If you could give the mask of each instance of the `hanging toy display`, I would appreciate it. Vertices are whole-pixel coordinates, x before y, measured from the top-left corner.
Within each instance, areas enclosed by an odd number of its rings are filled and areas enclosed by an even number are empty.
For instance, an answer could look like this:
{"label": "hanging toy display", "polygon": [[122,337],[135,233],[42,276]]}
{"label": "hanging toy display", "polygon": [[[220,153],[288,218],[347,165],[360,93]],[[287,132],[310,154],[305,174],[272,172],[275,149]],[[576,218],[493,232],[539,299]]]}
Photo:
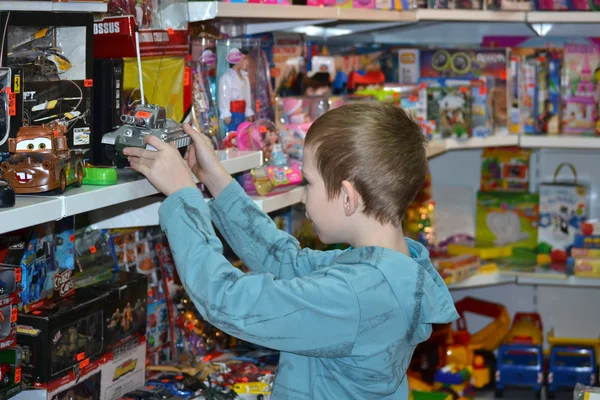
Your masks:
{"label": "hanging toy display", "polygon": [[260,40],[246,39],[235,39],[230,40],[217,40],[217,98],[222,131],[228,134],[237,131],[238,126],[243,122],[253,121],[255,114],[255,101],[256,97],[255,90],[256,76],[250,76],[249,71],[250,65],[256,64],[259,56]]}
{"label": "hanging toy display", "polygon": [[241,178],[244,189],[250,194],[271,195],[287,191],[298,185],[302,182],[302,173],[297,163],[289,165],[287,156],[282,145],[281,135],[279,130],[272,121],[262,119],[252,123],[246,122],[239,125],[236,134],[237,147],[241,150],[262,150],[264,158],[264,163],[262,167],[253,169],[251,172],[243,174]]}

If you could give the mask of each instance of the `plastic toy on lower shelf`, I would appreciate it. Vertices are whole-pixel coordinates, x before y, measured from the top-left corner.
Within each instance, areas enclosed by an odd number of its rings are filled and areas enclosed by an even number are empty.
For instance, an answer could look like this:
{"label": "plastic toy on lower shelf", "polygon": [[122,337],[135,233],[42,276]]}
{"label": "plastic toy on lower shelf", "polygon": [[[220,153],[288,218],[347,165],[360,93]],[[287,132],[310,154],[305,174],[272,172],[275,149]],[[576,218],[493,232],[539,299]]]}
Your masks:
{"label": "plastic toy on lower shelf", "polygon": [[544,364],[542,347],[538,345],[520,344],[506,344],[500,346],[498,350],[497,361],[495,397],[503,397],[505,387],[528,387],[533,388],[536,398],[541,398],[541,391],[544,381],[543,366]]}
{"label": "plastic toy on lower shelf", "polygon": [[546,398],[554,398],[556,391],[562,388],[571,389],[578,383],[584,384],[595,385],[598,372],[596,354],[594,348],[582,346],[553,346],[551,350],[548,371],[546,393]]}

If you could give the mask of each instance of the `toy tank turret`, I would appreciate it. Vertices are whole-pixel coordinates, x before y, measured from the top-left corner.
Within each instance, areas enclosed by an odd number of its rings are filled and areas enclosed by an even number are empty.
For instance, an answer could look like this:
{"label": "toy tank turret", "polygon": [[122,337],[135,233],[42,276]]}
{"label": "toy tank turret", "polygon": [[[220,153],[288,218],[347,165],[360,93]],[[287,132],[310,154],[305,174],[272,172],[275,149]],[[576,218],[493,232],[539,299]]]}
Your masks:
{"label": "toy tank turret", "polygon": [[149,150],[157,150],[151,146],[147,145],[144,141],[145,135],[153,135],[167,143],[173,143],[176,148],[182,148],[190,145],[190,138],[183,130],[181,124],[167,118],[165,108],[154,105],[138,105],[135,109],[133,115],[122,115],[121,120],[124,124],[111,132],[105,134],[102,139],[102,143],[106,146],[107,155],[119,168],[125,166],[125,157],[122,150],[127,147],[132,147],[145,148]]}

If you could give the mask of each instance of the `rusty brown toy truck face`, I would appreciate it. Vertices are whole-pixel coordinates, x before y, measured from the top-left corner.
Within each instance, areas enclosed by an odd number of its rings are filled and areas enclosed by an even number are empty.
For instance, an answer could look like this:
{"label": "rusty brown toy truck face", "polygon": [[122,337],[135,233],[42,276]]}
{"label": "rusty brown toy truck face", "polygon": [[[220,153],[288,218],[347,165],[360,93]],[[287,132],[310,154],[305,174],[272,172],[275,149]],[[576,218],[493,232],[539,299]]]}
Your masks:
{"label": "rusty brown toy truck face", "polygon": [[78,187],[82,184],[84,170],[82,155],[69,150],[65,134],[66,129],[63,125],[54,125],[30,126],[21,128],[14,139],[9,139],[9,150],[11,157],[0,165],[2,175],[11,185],[17,194],[39,193],[54,190],[61,194],[70,183]]}

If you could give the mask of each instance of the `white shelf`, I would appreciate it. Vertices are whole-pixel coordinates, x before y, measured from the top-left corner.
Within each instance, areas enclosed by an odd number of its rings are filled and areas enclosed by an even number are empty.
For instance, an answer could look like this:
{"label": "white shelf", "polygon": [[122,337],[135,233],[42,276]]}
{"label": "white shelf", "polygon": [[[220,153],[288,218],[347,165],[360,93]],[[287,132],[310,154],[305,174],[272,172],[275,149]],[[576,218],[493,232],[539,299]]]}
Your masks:
{"label": "white shelf", "polygon": [[28,196],[17,196],[15,206],[10,208],[0,208],[0,234],[30,226],[61,219],[63,203],[60,197]]}
{"label": "white shelf", "polygon": [[417,22],[417,13],[412,12],[387,11],[372,9],[349,9],[337,8],[338,12],[337,19],[345,21],[368,21],[391,22]]}
{"label": "white shelf", "polygon": [[598,12],[584,12],[570,11],[566,12],[540,11],[527,12],[527,23],[580,23],[578,24],[586,23],[600,23],[600,16]]}
{"label": "white shelf", "polygon": [[264,212],[269,213],[301,202],[302,196],[304,191],[304,187],[298,187],[287,192],[272,196],[265,197],[255,196],[252,197],[253,200]]}
{"label": "white shelf", "polygon": [[519,143],[521,147],[530,148],[550,148],[573,149],[600,149],[600,137],[564,136],[566,135],[554,136],[532,135],[521,135]]}
{"label": "white shelf", "polygon": [[512,284],[516,283],[516,279],[514,276],[506,275],[498,273],[493,273],[489,274],[481,274],[475,275],[463,281],[456,284],[449,285],[448,287],[450,290],[459,289],[464,289],[477,287],[490,286],[500,285],[505,284]]}
{"label": "white shelf", "polygon": [[0,11],[43,11],[50,12],[54,11],[69,12],[107,12],[107,3],[99,1],[77,1],[63,2],[41,1],[19,0],[5,1],[7,0],[0,0]]}
{"label": "white shelf", "polygon": [[445,142],[430,142],[427,147],[426,152],[427,157],[428,159],[442,154],[446,152],[447,151]]}
{"label": "white shelf", "polygon": [[557,276],[556,278],[546,277],[524,276],[517,276],[517,283],[521,285],[534,285],[557,286],[589,287],[592,288],[600,288],[600,278],[583,278],[575,276]]}
{"label": "white shelf", "polygon": [[431,9],[420,9],[416,11],[416,21],[433,21],[456,22],[525,22],[527,17],[527,13],[522,11],[497,11],[475,10],[465,10]]}
{"label": "white shelf", "polygon": [[[139,199],[126,203],[122,203],[103,209],[95,210],[90,213],[91,229],[114,229],[134,227],[155,226],[159,224],[159,218],[158,211],[165,196],[159,195]],[[291,190],[291,191],[268,197],[254,196],[251,198],[264,212],[269,213],[299,203],[302,197],[303,187],[299,187]],[[205,202],[211,199],[206,197]]]}
{"label": "white shelf", "polygon": [[470,138],[462,140],[458,139],[445,139],[446,150],[455,150],[468,149],[492,147],[515,146],[519,145],[519,135],[492,135],[492,136],[480,138]]}

